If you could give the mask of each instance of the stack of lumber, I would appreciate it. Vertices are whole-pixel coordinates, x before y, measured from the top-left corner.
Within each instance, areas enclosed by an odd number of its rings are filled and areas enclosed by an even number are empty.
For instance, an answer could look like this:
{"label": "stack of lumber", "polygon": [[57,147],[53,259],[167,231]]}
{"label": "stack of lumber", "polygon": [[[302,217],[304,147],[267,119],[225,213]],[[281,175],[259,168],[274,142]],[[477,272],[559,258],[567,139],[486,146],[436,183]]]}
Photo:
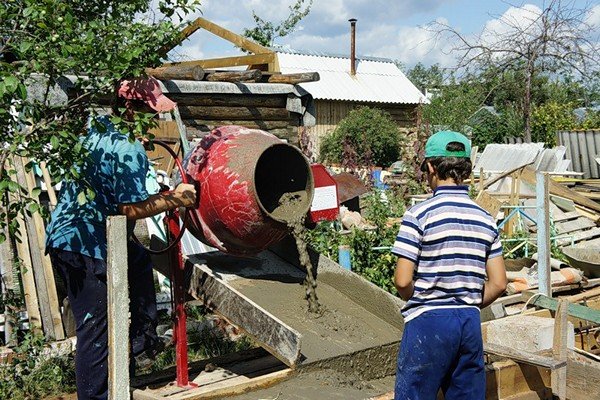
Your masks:
{"label": "stack of lumber", "polygon": [[[4,276],[19,277],[22,283],[23,296],[31,330],[35,332],[42,332],[48,339],[61,340],[65,337],[54,272],[48,255],[45,254],[45,228],[44,221],[39,212],[17,215],[18,229],[15,236],[6,242],[3,247],[5,251],[0,252],[0,264],[3,270]],[[13,157],[7,165],[11,169],[15,170],[17,182],[25,189],[25,193],[16,192],[11,194],[10,202],[21,202],[31,200],[39,203],[40,192],[36,178],[29,166],[30,160],[20,157]],[[56,205],[56,196],[52,188],[49,175],[43,163],[41,167],[50,202],[50,207]],[[19,292],[18,282],[12,282],[16,284],[11,289]]]}

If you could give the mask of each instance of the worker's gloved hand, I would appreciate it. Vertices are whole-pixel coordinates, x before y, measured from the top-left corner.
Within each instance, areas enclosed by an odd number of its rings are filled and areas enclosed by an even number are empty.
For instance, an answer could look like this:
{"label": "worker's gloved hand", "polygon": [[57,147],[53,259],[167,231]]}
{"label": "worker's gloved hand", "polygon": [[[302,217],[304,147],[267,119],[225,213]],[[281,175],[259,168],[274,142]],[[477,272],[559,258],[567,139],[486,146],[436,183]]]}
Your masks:
{"label": "worker's gloved hand", "polygon": [[197,200],[197,193],[195,185],[191,184],[181,183],[175,188],[175,192],[178,196],[181,202],[180,206],[188,208],[196,206]]}

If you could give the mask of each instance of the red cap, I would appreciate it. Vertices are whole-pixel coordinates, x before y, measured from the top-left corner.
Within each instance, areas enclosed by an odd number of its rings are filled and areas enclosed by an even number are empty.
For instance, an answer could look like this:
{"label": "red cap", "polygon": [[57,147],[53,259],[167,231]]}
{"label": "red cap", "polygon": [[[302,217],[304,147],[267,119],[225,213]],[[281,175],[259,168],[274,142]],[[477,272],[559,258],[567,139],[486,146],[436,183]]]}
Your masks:
{"label": "red cap", "polygon": [[150,77],[148,78],[138,78],[130,80],[122,80],[117,94],[121,97],[130,100],[141,100],[154,110],[158,112],[166,112],[172,110],[177,104],[163,94],[159,82],[154,78]]}

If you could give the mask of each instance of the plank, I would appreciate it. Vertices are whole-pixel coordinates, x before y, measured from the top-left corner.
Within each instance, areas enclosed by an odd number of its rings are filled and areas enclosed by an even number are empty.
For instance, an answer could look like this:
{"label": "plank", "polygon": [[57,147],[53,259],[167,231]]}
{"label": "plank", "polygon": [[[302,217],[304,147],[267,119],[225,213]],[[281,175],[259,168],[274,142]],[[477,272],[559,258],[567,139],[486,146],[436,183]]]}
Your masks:
{"label": "plank", "polygon": [[274,129],[285,129],[293,125],[293,122],[288,120],[276,121],[252,120],[209,120],[195,119],[191,120],[189,119],[184,121],[188,128],[188,129],[192,128],[205,128],[211,130],[217,127],[228,125],[238,125],[247,127],[253,129],[271,130]]}
{"label": "plank", "polygon": [[[199,383],[198,387],[190,389],[180,388],[174,385],[167,386],[157,389],[145,389],[147,390],[136,389],[132,391],[132,398],[135,400],[153,400],[164,399],[175,400],[212,399],[232,396],[246,392],[271,386],[289,377],[293,371],[288,368],[282,368],[282,364],[268,366],[263,360],[259,360],[253,365],[248,365],[249,368],[244,371],[235,372],[220,368],[212,372],[200,374],[196,379]],[[272,360],[272,356],[268,357]]]}
{"label": "plank", "polygon": [[[243,66],[257,64],[268,64],[273,63],[276,58],[276,53],[262,53],[258,54],[240,56],[217,58],[193,61],[187,61],[176,63],[179,65],[187,65],[191,66],[196,65],[206,69],[210,69],[226,67]],[[166,63],[162,65],[167,66],[175,63]]]}
{"label": "plank", "polygon": [[52,180],[48,170],[46,162],[42,161],[39,165],[42,172],[43,179],[46,186],[47,193],[49,198],[50,208],[51,212],[56,207],[57,203],[57,198],[56,193],[52,184]]}
{"label": "plank", "polygon": [[[550,179],[549,186],[549,192],[552,194],[569,199],[580,205],[598,212],[600,212],[600,203],[597,203],[573,191]],[[535,187],[536,183],[535,175],[535,171],[532,167],[523,168],[521,178],[530,185]]]}
{"label": "plank", "polygon": [[295,330],[285,324],[219,278],[205,265],[205,261],[198,256],[192,254],[186,262],[192,269],[189,293],[193,298],[201,300],[216,313],[225,317],[235,325],[241,327],[268,351],[287,365],[294,368],[299,361],[301,345],[301,335]]}
{"label": "plank", "polygon": [[556,360],[551,357],[542,356],[537,354],[521,350],[516,350],[512,348],[495,344],[488,343],[484,343],[484,353],[507,358],[526,364],[554,370],[562,367],[566,365],[566,360]]}
{"label": "plank", "polygon": [[560,222],[567,221],[579,218],[581,217],[581,214],[577,211],[570,211],[572,212],[567,212],[562,215],[559,217],[552,217],[553,221],[555,224]]}
{"label": "plank", "polygon": [[108,327],[108,399],[113,400],[125,399],[129,397],[129,304],[127,248],[127,220],[125,216],[109,216],[107,220],[107,247],[108,251],[107,264],[107,285],[108,301],[107,305]]}
{"label": "plank", "polygon": [[20,267],[21,277],[26,308],[31,328],[34,333],[42,333],[42,321],[38,299],[30,251],[26,224],[22,215],[18,213],[17,218],[19,238],[16,241],[16,246],[17,254],[20,260]]}
{"label": "plank", "polygon": [[584,217],[580,217],[580,218],[568,221],[559,222],[554,225],[559,235],[560,234],[568,234],[572,232],[583,230],[594,227],[596,227],[596,225],[593,221],[589,219]]}
{"label": "plank", "polygon": [[[577,304],[568,304],[568,315],[574,317],[600,324],[600,310],[596,310],[588,307]],[[530,305],[539,307],[554,311],[556,311],[558,307],[558,301],[555,299],[540,295],[542,296],[537,296],[529,302]],[[524,292],[523,296],[525,302],[532,296],[532,292]]]}
{"label": "plank", "polygon": [[551,374],[551,382],[553,394],[557,396],[559,400],[566,400],[566,389],[567,391],[566,374],[568,330],[567,316],[569,303],[566,299],[559,299],[555,318],[553,338],[552,356],[555,362],[565,363],[561,367],[554,369]]}
{"label": "plank", "polygon": [[[65,339],[58,302],[56,288],[52,266],[48,255],[45,254],[45,239],[44,224],[40,213],[33,213],[32,215],[25,218],[25,224],[27,228],[27,237],[23,237],[22,240],[28,240],[32,267],[35,279],[40,311],[44,333],[51,339],[60,340]],[[26,172],[24,167],[26,164],[25,160],[20,157],[15,157],[14,160],[18,183],[27,189],[29,197],[35,201],[39,201],[38,197],[33,195],[33,191],[35,184],[31,171]]]}
{"label": "plank", "polygon": [[600,366],[598,362],[588,360],[584,359],[573,352],[569,352],[567,368],[567,398],[572,399],[600,399]]}
{"label": "plank", "polygon": [[567,246],[571,244],[571,242],[576,243],[583,241],[600,237],[600,227],[595,227],[584,231],[580,231],[573,233],[571,238],[566,238],[557,240],[556,242],[558,246]]}

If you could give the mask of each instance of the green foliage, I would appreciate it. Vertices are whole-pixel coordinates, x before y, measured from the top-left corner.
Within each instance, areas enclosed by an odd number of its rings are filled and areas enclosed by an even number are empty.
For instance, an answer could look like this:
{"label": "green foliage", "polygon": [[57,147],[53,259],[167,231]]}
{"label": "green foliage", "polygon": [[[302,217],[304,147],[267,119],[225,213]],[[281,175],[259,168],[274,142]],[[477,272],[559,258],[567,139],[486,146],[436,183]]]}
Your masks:
{"label": "green foliage", "polygon": [[15,349],[15,356],[10,364],[0,364],[0,398],[17,400],[34,399],[39,399],[54,395],[73,392],[75,388],[75,374],[73,354],[58,356],[50,356],[44,353],[47,349],[44,337],[27,334],[21,342],[20,346]]}
{"label": "green foliage", "polygon": [[412,83],[422,92],[424,93],[428,90],[441,88],[444,81],[444,74],[438,63],[426,68],[420,61],[414,67],[407,71],[407,76]]}
{"label": "green foliage", "polygon": [[397,293],[393,283],[393,276],[396,264],[396,257],[391,254],[390,250],[399,229],[399,224],[388,224],[389,218],[398,218],[404,213],[405,207],[403,200],[390,190],[385,191],[386,197],[382,196],[382,192],[376,190],[367,195],[364,199],[365,205],[363,212],[368,221],[375,225],[375,230],[354,229],[348,234],[341,234],[332,223],[326,222],[318,224],[316,228],[308,233],[307,242],[317,251],[338,262],[338,250],[340,245],[349,245],[351,253],[352,270],[371,282],[393,294]]}
{"label": "green foliage", "polygon": [[311,0],[305,6],[305,0],[297,0],[295,4],[289,6],[290,13],[287,18],[276,25],[272,22],[261,19],[253,10],[253,16],[256,26],[252,28],[245,28],[243,32],[243,36],[247,37],[264,46],[268,47],[272,46],[276,38],[286,36],[294,31],[301,20],[309,14],[313,1]]}
{"label": "green foliage", "polygon": [[573,103],[565,103],[550,102],[533,108],[532,113],[532,140],[538,142],[545,142],[547,146],[552,147],[556,145],[556,132],[560,130],[567,130],[574,129],[577,125],[575,116],[573,112],[574,107]]}
{"label": "green foliage", "polygon": [[[16,213],[26,208],[36,209],[27,198],[16,201],[8,199],[9,193],[26,193],[16,182],[14,165],[6,168],[4,163],[16,155],[39,161],[46,161],[52,178],[57,182],[67,178],[77,179],[79,167],[85,159],[86,153],[79,141],[79,135],[84,132],[91,106],[102,96],[113,96],[118,80],[142,75],[145,68],[159,65],[163,55],[160,50],[178,40],[181,26],[175,22],[198,6],[198,0],[159,0],[158,7],[165,17],[157,19],[153,11],[153,2],[146,0],[119,1],[113,0],[91,0],[75,1],[53,0],[12,0],[3,2],[0,8],[0,128],[4,145],[0,149],[0,241],[6,237],[6,226],[13,235],[16,228]],[[65,83],[67,74],[75,81],[69,99],[58,100],[56,86]],[[134,124],[123,126],[123,131],[135,136],[147,128],[142,115]]]}
{"label": "green foliage", "polygon": [[320,150],[320,157],[322,161],[337,163],[350,167],[375,165],[385,167],[400,159],[401,153],[401,145],[405,139],[401,134],[397,126],[389,114],[377,108],[360,107],[351,111],[338,125],[334,131],[323,139]]}
{"label": "green foliage", "polygon": [[452,75],[446,79],[448,83],[431,99],[430,104],[424,106],[423,113],[423,120],[428,124],[434,127],[434,131],[445,129],[450,129],[464,132],[466,127],[470,125],[471,119],[480,108],[485,104],[486,94],[483,86],[478,81],[476,77],[468,78],[461,80],[456,80]]}
{"label": "green foliage", "polygon": [[482,108],[471,120],[472,130],[471,134],[472,138],[472,145],[479,146],[482,150],[487,144],[503,142],[505,130],[502,118],[498,115],[488,111]]}
{"label": "green foliage", "polygon": [[593,129],[600,129],[600,111],[591,111],[591,110],[586,113],[585,119],[581,122],[580,127],[582,129],[590,130]]}

